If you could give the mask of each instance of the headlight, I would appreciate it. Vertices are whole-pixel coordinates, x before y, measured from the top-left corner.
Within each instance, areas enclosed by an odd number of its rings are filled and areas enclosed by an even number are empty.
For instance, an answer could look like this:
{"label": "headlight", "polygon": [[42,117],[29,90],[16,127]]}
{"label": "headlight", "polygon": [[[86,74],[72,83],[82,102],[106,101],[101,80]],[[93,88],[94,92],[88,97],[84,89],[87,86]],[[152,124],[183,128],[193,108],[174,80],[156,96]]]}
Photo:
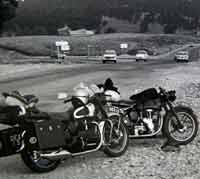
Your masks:
{"label": "headlight", "polygon": [[168,93],[168,97],[169,101],[174,102],[176,99],[176,91],[169,91]]}

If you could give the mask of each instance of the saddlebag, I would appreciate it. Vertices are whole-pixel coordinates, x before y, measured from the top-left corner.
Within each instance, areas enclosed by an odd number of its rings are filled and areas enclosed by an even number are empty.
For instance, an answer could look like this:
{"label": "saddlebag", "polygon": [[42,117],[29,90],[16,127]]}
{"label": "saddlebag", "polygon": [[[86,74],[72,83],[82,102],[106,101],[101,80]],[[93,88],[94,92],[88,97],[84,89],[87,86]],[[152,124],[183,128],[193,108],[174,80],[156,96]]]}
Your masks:
{"label": "saddlebag", "polygon": [[21,145],[21,129],[17,127],[13,127],[15,128],[11,128],[5,129],[0,131],[0,157],[12,155],[18,153],[16,152],[20,149]]}
{"label": "saddlebag", "polygon": [[62,122],[59,120],[51,119],[49,120],[42,120],[30,122],[26,127],[28,132],[27,135],[26,142],[29,149],[34,150],[43,150],[52,149],[65,146],[66,145],[64,133],[64,126]]}
{"label": "saddlebag", "polygon": [[19,106],[2,106],[4,107],[0,107],[0,123],[3,124],[9,125],[13,125],[17,124],[18,120],[17,121],[19,113],[21,109],[20,110]]}

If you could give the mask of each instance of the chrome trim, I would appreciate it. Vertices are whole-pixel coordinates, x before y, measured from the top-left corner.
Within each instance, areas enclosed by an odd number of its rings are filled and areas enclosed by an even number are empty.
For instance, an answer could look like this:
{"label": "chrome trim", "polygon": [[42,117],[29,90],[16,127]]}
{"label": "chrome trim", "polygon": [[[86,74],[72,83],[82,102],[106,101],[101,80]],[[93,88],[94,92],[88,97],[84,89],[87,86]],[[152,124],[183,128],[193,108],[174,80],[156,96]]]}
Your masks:
{"label": "chrome trim", "polygon": [[161,121],[160,128],[155,132],[151,134],[139,135],[129,135],[129,138],[137,138],[150,137],[154,136],[160,132],[162,128],[164,119],[163,118],[162,116],[160,119]]}
{"label": "chrome trim", "polygon": [[86,115],[77,115],[78,112],[85,108],[84,106],[79,108],[78,108],[74,111],[74,115],[73,113],[75,119],[80,119],[88,116]]}
{"label": "chrome trim", "polygon": [[25,148],[25,144],[24,139],[23,139],[26,132],[27,131],[23,131],[21,135],[22,139],[22,144],[20,148],[21,149],[19,149],[15,152],[20,152],[21,151]]}
{"label": "chrome trim", "polygon": [[94,149],[82,152],[72,154],[72,156],[76,156],[89,153],[97,151],[101,148],[101,146],[105,144],[103,134],[103,132],[105,121],[103,121],[99,123],[98,123],[94,121],[92,123],[97,125],[100,133],[100,142],[96,149]]}
{"label": "chrome trim", "polygon": [[[80,107],[75,110],[73,116],[74,114],[74,118],[76,119],[80,119],[86,117],[91,117],[95,115],[95,105],[91,103],[90,103],[85,106]],[[76,114],[82,110],[82,109],[86,108],[87,107],[89,113],[86,115],[78,115]]]}
{"label": "chrome trim", "polygon": [[69,151],[65,150],[60,150],[62,151],[54,151],[50,153],[45,153],[39,154],[39,156],[45,158],[54,160],[64,158],[69,156],[73,156],[72,155]]}
{"label": "chrome trim", "polygon": [[100,133],[100,140],[99,145],[95,148],[97,149],[94,149],[82,152],[76,153],[70,153],[70,152],[66,150],[54,151],[50,153],[46,153],[40,154],[40,158],[41,157],[52,159],[59,159],[64,158],[70,156],[76,156],[89,153],[94,152],[99,150],[104,143],[103,135],[103,131],[105,122],[103,121],[99,123],[98,123],[94,121],[92,123],[96,125],[97,125],[98,128]]}
{"label": "chrome trim", "polygon": [[23,106],[19,106],[21,110],[19,113],[19,116],[22,116],[26,114],[26,108]]}

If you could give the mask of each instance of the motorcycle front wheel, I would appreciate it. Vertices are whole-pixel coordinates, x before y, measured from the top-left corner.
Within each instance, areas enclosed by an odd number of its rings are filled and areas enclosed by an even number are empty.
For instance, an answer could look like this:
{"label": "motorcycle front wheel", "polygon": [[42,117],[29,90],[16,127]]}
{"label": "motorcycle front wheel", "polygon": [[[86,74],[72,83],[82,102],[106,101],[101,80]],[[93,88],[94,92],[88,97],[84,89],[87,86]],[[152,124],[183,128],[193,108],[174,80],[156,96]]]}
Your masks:
{"label": "motorcycle front wheel", "polygon": [[164,135],[168,138],[169,141],[177,145],[185,145],[191,142],[196,137],[198,130],[199,124],[196,116],[191,108],[184,106],[176,106],[174,109],[183,127],[184,128],[180,129],[174,124],[173,119],[175,116],[170,112],[169,112],[164,120],[163,127],[163,131]]}
{"label": "motorcycle front wheel", "polygon": [[113,115],[108,118],[112,121],[113,125],[113,129],[111,131],[111,125],[110,125],[107,123],[105,124],[104,129],[104,140],[106,143],[104,150],[104,153],[109,156],[112,157],[118,157],[125,153],[126,150],[128,146],[129,141],[127,128],[126,127],[122,120],[119,123],[119,117],[121,117],[117,115]]}
{"label": "motorcycle front wheel", "polygon": [[57,168],[57,167],[60,163],[60,161],[58,160],[55,161],[46,159],[38,156],[39,157],[35,156],[34,156],[33,152],[27,151],[28,150],[23,150],[21,153],[21,157],[26,166],[32,170],[33,171],[39,173],[49,172]]}

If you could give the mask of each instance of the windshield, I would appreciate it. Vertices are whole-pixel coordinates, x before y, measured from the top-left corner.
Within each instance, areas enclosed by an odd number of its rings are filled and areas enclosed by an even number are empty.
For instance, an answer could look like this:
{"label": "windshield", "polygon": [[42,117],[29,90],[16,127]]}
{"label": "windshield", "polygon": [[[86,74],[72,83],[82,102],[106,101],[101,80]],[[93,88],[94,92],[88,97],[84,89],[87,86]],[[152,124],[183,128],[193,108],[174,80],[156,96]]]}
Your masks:
{"label": "windshield", "polygon": [[75,91],[79,89],[82,89],[87,91],[90,97],[91,96],[92,96],[96,93],[101,93],[102,92],[100,88],[95,84],[91,83],[93,84],[88,84],[84,82],[81,82],[73,88],[73,91]]}
{"label": "windshield", "polygon": [[136,53],[141,54],[147,54],[147,52],[145,51],[139,51]]}
{"label": "windshield", "polygon": [[178,55],[188,55],[188,52],[184,51],[180,52],[178,52]]}
{"label": "windshield", "polygon": [[105,54],[113,55],[116,55],[116,52],[113,50],[107,50],[106,49]]}

